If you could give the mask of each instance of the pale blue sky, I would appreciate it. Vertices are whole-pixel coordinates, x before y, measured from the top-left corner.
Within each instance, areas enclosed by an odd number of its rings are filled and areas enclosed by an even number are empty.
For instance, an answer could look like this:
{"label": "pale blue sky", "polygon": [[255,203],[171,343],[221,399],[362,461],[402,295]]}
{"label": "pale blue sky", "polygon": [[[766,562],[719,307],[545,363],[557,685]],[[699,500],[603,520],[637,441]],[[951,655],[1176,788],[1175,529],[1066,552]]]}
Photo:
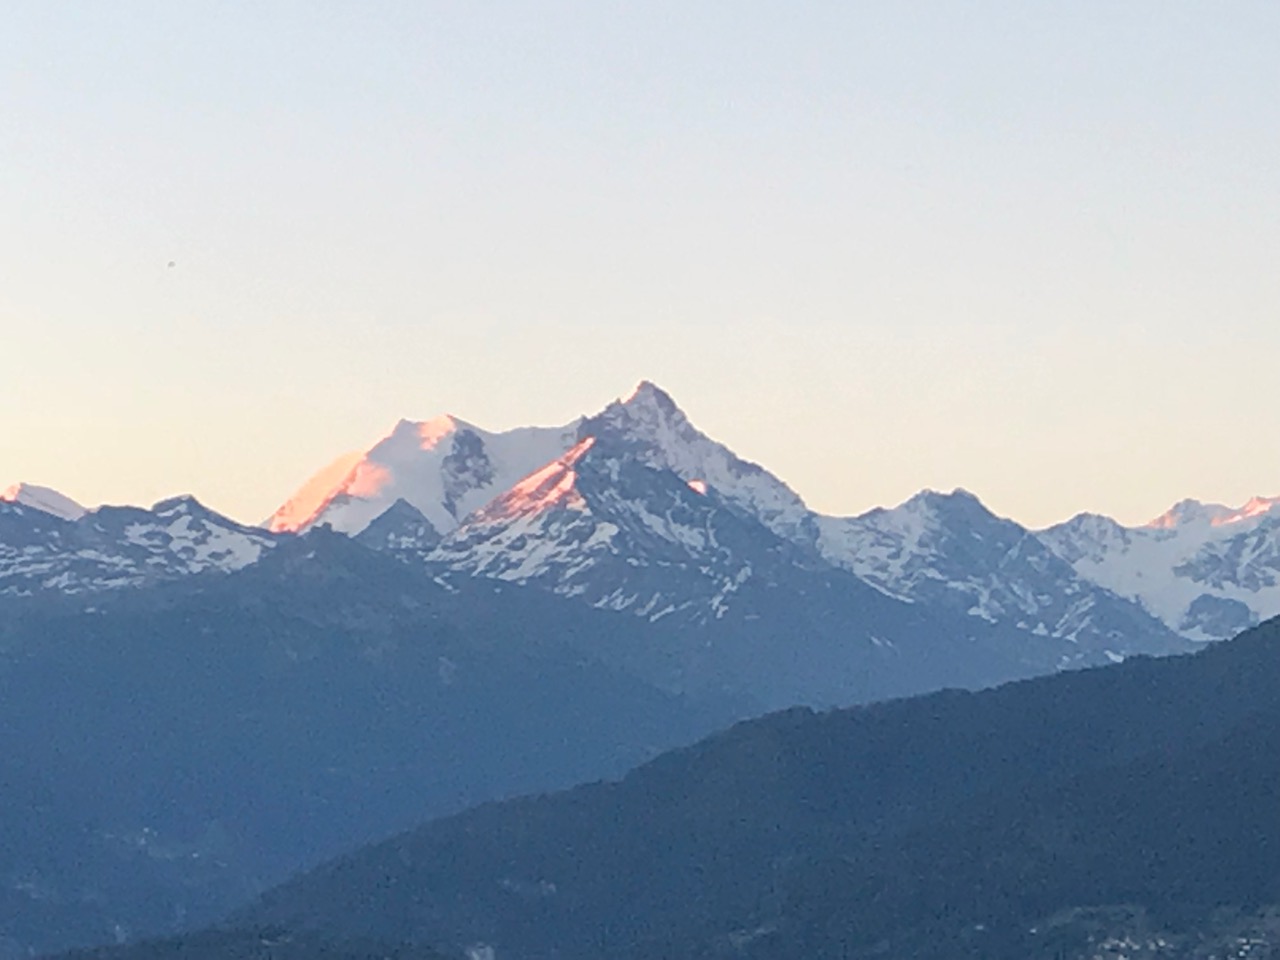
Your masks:
{"label": "pale blue sky", "polygon": [[451,412],[490,428],[568,421],[650,377],[668,388],[701,428],[784,477],[820,510],[851,513],[901,500],[923,486],[971,488],[999,512],[1042,525],[1087,508],[1142,521],[1184,495],[1235,502],[1280,490],[1280,4],[1183,2],[721,3],[62,2],[11,0],[0,13],[0,370],[6,416],[0,428],[0,486],[19,479],[48,484],[86,502],[144,502],[186,491],[241,519],[257,521],[336,454],[372,443],[401,418]]}

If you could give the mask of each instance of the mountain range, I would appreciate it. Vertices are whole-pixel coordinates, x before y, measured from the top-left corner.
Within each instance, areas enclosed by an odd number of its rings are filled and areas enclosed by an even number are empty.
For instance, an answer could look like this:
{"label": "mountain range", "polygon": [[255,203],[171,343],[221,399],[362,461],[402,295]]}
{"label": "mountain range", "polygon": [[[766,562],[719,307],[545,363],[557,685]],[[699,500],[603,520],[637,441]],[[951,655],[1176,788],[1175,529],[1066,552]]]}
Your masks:
{"label": "mountain range", "polygon": [[[845,518],[816,514],[782,480],[700,432],[666,392],[646,381],[628,396],[563,426],[488,432],[451,416],[398,424],[385,439],[324,469],[261,526],[242,525],[183,495],[145,507],[82,507],[56,491],[20,483],[0,495],[0,727],[9,739],[0,761],[7,814],[0,817],[0,954],[29,952],[181,931],[213,919],[294,873],[423,821],[479,803],[611,776],[731,722],[798,705],[822,710],[1069,671],[1059,686],[1025,688],[1056,697],[1078,669],[1119,663],[1140,677],[1148,657],[1191,652],[1276,613],[1280,501],[1257,499],[1239,510],[1185,502],[1144,528],[1087,515],[1041,532],[996,516],[969,492],[923,492],[897,507]],[[540,880],[504,875],[495,882],[526,900]],[[431,922],[462,937],[471,906]],[[973,752],[976,742],[931,728],[947,748]],[[952,797],[955,787],[917,779],[910,789]],[[716,923],[688,930],[720,950]],[[680,804],[655,789],[647,802]],[[741,781],[723,788],[750,797]]]}
{"label": "mountain range", "polygon": [[[675,615],[717,619],[741,603],[735,577],[751,577],[746,560],[664,515],[674,488],[658,475],[672,476],[705,500],[701,514],[728,515],[788,545],[794,563],[842,569],[890,597],[1067,642],[1060,666],[1187,648],[1186,643],[1222,639],[1280,612],[1280,498],[1257,498],[1239,509],[1185,500],[1148,525],[1132,528],[1090,513],[1038,532],[996,516],[968,492],[922,492],[899,506],[848,518],[819,515],[780,479],[701,433],[664,390],[643,381],[629,396],[562,426],[489,432],[450,415],[422,422],[403,421],[370,449],[341,457],[304,485],[259,528],[242,526],[181,497],[146,510],[107,507],[89,512],[55,491],[19,483],[0,496],[10,506],[0,518],[0,594],[53,589],[81,592],[173,578],[213,567],[229,571],[254,561],[282,537],[325,525],[425,567],[436,577],[480,576],[515,583],[532,583],[599,606],[652,618]],[[616,494],[609,505],[581,494],[573,464],[606,458],[628,466],[626,506]],[[699,572],[660,584],[652,576],[658,567]],[[651,489],[639,490],[631,473],[640,466]],[[633,578],[617,579],[627,563],[638,570]],[[27,528],[13,516],[15,506],[27,511]],[[580,513],[592,519],[566,526],[565,520]],[[531,480],[553,476],[560,489]]]}

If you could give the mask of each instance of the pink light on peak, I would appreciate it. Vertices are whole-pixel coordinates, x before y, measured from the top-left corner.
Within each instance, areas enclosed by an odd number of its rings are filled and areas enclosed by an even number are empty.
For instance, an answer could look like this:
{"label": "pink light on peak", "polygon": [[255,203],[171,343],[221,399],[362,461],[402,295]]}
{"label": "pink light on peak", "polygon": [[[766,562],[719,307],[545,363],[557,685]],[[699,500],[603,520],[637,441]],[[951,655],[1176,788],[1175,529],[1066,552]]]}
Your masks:
{"label": "pink light on peak", "polygon": [[0,494],[0,500],[33,508],[69,520],[77,520],[86,513],[86,509],[75,501],[53,489],[22,482],[12,484]]}
{"label": "pink light on peak", "polygon": [[625,396],[621,398],[621,402],[628,405],[632,402],[650,386],[648,381],[642,380]]}
{"label": "pink light on peak", "polygon": [[390,469],[380,464],[368,461],[364,461],[358,464],[343,487],[343,493],[353,498],[370,499],[377,497],[394,479]]}
{"label": "pink light on peak", "polygon": [[1205,524],[1212,526],[1219,525],[1233,515],[1231,508],[1215,503],[1205,503],[1192,499],[1186,499],[1174,505],[1165,513],[1146,524],[1148,529],[1173,530],[1186,526]]}
{"label": "pink light on peak", "polygon": [[309,480],[297,494],[277,510],[267,522],[268,529],[274,532],[296,532],[306,527],[330,501],[335,489],[341,486],[364,456],[359,452],[351,452],[341,456]]}
{"label": "pink light on peak", "polygon": [[698,479],[688,480],[688,487],[698,494],[705,496],[708,489],[707,484],[704,480]]}
{"label": "pink light on peak", "polygon": [[504,519],[541,512],[555,505],[582,506],[585,502],[580,493],[576,490],[577,476],[574,466],[595,442],[595,437],[586,437],[559,458],[527,476],[516,484],[507,492],[481,511],[481,516],[487,519]]}
{"label": "pink light on peak", "polygon": [[668,404],[673,402],[668,394],[659,386],[652,381],[646,379],[640,381],[629,394],[619,399],[624,406],[631,406],[639,402],[649,403]]}
{"label": "pink light on peak", "polygon": [[1265,515],[1269,513],[1280,505],[1280,497],[1270,498],[1256,496],[1251,499],[1238,510],[1224,517],[1215,518],[1212,522],[1212,526],[1223,526],[1237,523]]}
{"label": "pink light on peak", "polygon": [[455,433],[463,424],[451,414],[446,414],[417,424],[417,436],[422,449],[432,449],[443,440]]}

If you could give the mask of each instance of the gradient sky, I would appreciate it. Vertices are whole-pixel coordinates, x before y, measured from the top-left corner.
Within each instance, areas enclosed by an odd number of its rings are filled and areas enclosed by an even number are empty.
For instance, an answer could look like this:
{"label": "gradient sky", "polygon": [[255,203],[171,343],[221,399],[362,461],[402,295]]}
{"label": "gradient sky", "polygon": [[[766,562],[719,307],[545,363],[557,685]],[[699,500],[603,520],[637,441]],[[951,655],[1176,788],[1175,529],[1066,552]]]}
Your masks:
{"label": "gradient sky", "polygon": [[968,487],[998,512],[1040,526],[1088,509],[1142,522],[1184,496],[1235,502],[1280,489],[1280,3],[1268,2],[608,2],[75,2],[10,0],[0,16],[0,487],[17,479],[53,486],[84,502],[146,502],[184,491],[244,521],[258,521],[337,453],[370,445],[399,420],[450,412],[488,428],[567,421],[651,378],[668,389],[700,428],[785,478],[818,510],[850,514],[930,488]]}

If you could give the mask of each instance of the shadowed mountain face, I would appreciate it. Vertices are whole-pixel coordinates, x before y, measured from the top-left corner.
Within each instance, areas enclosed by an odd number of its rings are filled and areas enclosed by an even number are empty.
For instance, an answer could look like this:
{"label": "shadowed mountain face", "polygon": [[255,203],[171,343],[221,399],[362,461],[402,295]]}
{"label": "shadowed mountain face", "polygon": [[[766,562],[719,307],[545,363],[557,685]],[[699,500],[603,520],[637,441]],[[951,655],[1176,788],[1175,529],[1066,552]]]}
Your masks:
{"label": "shadowed mountain face", "polygon": [[693,694],[716,689],[737,691],[771,707],[844,704],[920,692],[945,686],[980,686],[1088,662],[1090,654],[1072,641],[1027,632],[947,610],[893,599],[844,570],[832,567],[813,551],[781,537],[712,487],[701,488],[631,455],[629,445],[613,437],[586,438],[561,459],[529,477],[476,514],[427,557],[427,568],[452,584],[492,579],[535,587],[576,602],[626,613],[673,627],[666,637],[676,642],[639,648],[612,643],[600,651],[619,666],[667,689]]}
{"label": "shadowed mountain face", "polygon": [[505,957],[832,957],[874,955],[925,957],[1051,957],[1059,954],[1029,933],[1063,911],[1127,903],[1174,927],[1210,922],[1217,905],[1246,910],[1280,900],[1280,820],[1273,805],[1280,779],[1280,713],[1273,694],[1280,679],[1280,623],[1272,623],[1202,654],[1043,678],[974,694],[948,693],[825,714],[793,711],[746,723],[695,746],[660,758],[616,782],[486,807],[435,823],[325,866],[273,892],[240,918],[346,935],[378,933],[433,942],[490,943]]}
{"label": "shadowed mountain face", "polygon": [[102,507],[71,519],[0,498],[0,596],[32,596],[48,594],[87,594],[149,586],[211,571],[229,572],[256,562],[277,543],[279,538],[263,530],[242,526],[206,508],[190,497],[179,497],[159,502],[149,510],[132,507]]}

